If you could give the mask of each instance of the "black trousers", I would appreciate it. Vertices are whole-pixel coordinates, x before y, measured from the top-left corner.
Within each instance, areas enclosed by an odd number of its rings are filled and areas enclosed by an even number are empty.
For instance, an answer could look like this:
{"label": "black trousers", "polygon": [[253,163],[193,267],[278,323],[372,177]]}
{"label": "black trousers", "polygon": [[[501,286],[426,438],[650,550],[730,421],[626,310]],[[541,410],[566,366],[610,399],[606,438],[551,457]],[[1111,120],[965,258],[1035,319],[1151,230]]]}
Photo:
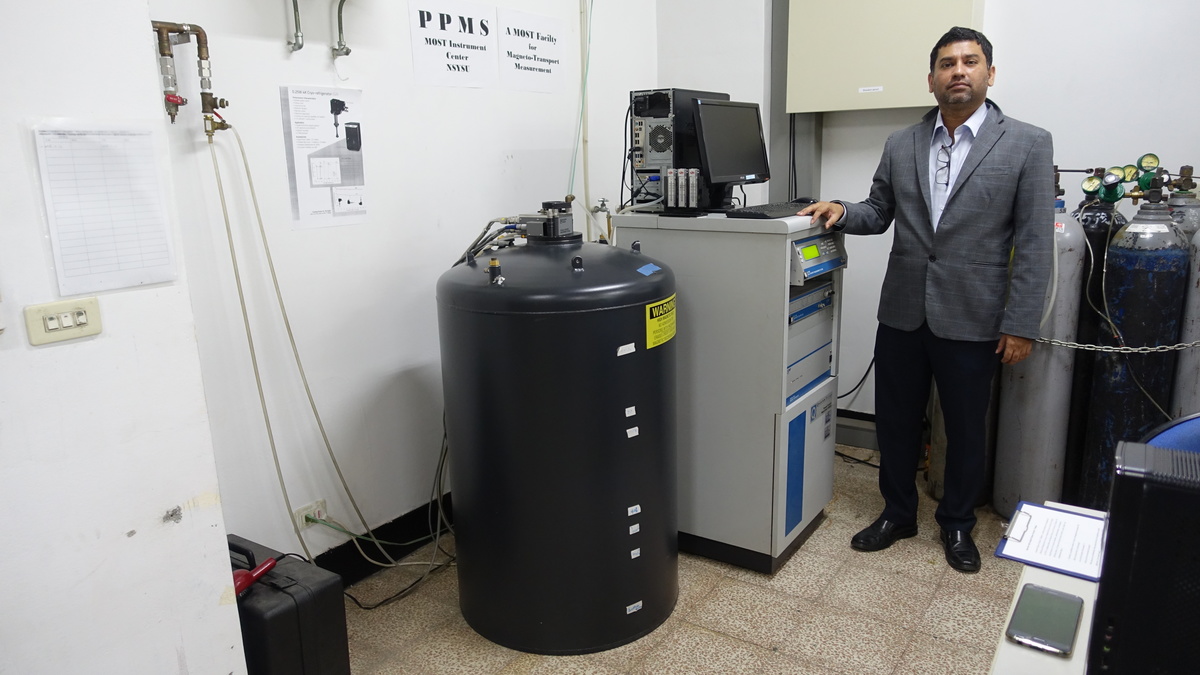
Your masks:
{"label": "black trousers", "polygon": [[935,518],[943,529],[971,531],[976,522],[974,507],[985,481],[986,416],[991,392],[991,384],[1000,356],[995,353],[998,341],[975,342],[943,339],[934,335],[926,323],[914,331],[903,331],[880,324],[875,346],[876,368],[876,430],[881,455],[880,490],[885,501],[884,518],[903,525],[916,523],[918,494],[915,482],[916,469],[923,453],[922,422],[930,392],[931,380],[936,382],[945,422],[947,441],[944,496],[936,511]]}

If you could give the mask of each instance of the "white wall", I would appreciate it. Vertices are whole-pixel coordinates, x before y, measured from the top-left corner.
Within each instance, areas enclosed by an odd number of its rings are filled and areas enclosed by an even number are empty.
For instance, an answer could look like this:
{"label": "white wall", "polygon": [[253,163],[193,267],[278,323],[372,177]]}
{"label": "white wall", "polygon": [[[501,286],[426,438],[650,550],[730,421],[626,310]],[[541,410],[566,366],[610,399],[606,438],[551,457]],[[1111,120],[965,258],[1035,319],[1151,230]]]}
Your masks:
{"label": "white wall", "polygon": [[655,8],[658,1],[642,2],[635,0],[598,0],[594,4],[591,51],[591,64],[588,86],[588,141],[590,161],[589,171],[592,205],[600,197],[608,198],[614,212],[620,191],[621,167],[625,150],[625,114],[629,104],[629,91],[658,88],[658,27]]}
{"label": "white wall", "polygon": [[[48,0],[8,5],[0,33],[5,59],[5,84],[13,103],[0,112],[0,209],[5,223],[0,229],[0,332],[0,508],[7,515],[0,565],[0,673],[228,673],[245,671],[198,358],[186,265],[175,283],[99,294],[103,333],[81,340],[31,348],[21,319],[23,306],[58,300],[30,125],[50,117],[162,120],[153,39],[145,2],[127,0],[99,3]],[[178,507],[179,519],[163,517]]]}
{"label": "white wall", "polygon": [[[151,0],[155,18],[200,24],[209,33],[215,93],[232,101],[225,114],[245,140],[281,290],[312,391],[334,451],[371,528],[427,503],[441,440],[442,391],[435,296],[435,282],[490,217],[534,212],[543,200],[564,198],[579,112],[580,4],[541,0],[513,0],[498,5],[561,19],[568,32],[568,89],[554,94],[425,86],[413,81],[406,3],[365,0],[345,3],[344,25],[351,54],[332,63],[329,48],[336,38],[335,15],[301,4],[306,47],[294,53],[284,44],[291,37],[290,11],[231,0],[180,3]],[[193,109],[171,131],[184,238],[182,247],[192,278],[199,347],[229,530],[284,551],[300,550],[278,484],[252,372],[209,156]],[[216,140],[278,455],[293,509],[323,497],[333,518],[357,529],[362,527],[341,487],[312,418],[274,298],[233,136],[221,131]],[[278,89],[281,84],[361,88],[369,223],[307,230],[290,223]],[[630,13],[646,11],[630,1],[596,3],[589,108],[590,197],[617,199],[627,93],[655,71],[655,55],[632,51],[621,41]],[[191,44],[176,47],[182,89],[196,91]],[[345,540],[319,527],[302,532],[314,555]],[[585,195],[581,159],[573,190],[581,205]],[[648,45],[655,44],[652,6],[644,28]],[[580,207],[576,229],[585,229]]]}
{"label": "white wall", "polygon": [[[994,45],[997,75],[989,96],[1009,115],[1050,130],[1054,138],[1056,163],[1064,169],[1133,164],[1141,154],[1154,151],[1173,174],[1182,165],[1200,163],[1200,139],[1191,113],[1200,106],[1192,45],[1200,25],[1200,2],[1172,0],[1137,9],[1115,0],[1083,1],[994,0],[985,4],[983,31]],[[826,114],[824,120],[821,198],[865,199],[887,134],[919,120],[923,108]],[[846,276],[846,302],[843,316],[842,393],[854,385],[869,363],[874,342],[878,293],[890,246],[890,234],[879,237],[847,237],[847,247],[851,260]],[[840,401],[841,408],[874,413],[873,377],[857,395]],[[1079,174],[1063,174],[1068,210],[1074,209],[1082,197]],[[1130,217],[1137,211],[1127,200],[1120,209]]]}
{"label": "white wall", "polygon": [[[201,132],[194,43],[175,46],[181,93],[192,100],[172,127],[163,113],[151,19],[199,24],[210,36],[214,91],[232,103],[225,113],[244,137],[281,286],[312,390],[343,470],[373,527],[427,502],[441,435],[441,391],[434,286],[441,273],[491,216],[527,213],[567,193],[617,198],[628,91],[658,85],[654,4],[629,0],[596,2],[589,105],[589,190],[583,185],[582,158],[573,187],[568,179],[579,109],[580,3],[514,0],[500,5],[564,20],[571,84],[560,94],[424,87],[413,82],[405,3],[359,0],[346,4],[346,36],[353,53],[333,66],[328,48],[335,39],[334,4],[301,3],[307,47],[291,53],[290,3],[199,2],[55,0],[19,6],[0,31],[9,64],[7,85],[21,99],[0,117],[5,226],[0,232],[0,390],[0,498],[10,520],[0,596],[0,673],[117,672],[245,672],[223,536],[228,529],[278,549],[299,549],[282,500],[258,402],[207,145]],[[104,334],[78,342],[31,348],[19,319],[23,306],[57,299],[28,121],[55,116],[150,120],[163,130],[163,166],[181,275],[175,283],[101,294]],[[274,301],[234,138],[222,131],[216,141],[281,466],[295,506],[325,497],[333,517],[357,527],[312,421]],[[289,221],[278,88],[289,83],[364,89],[366,166],[372,208],[366,225],[298,230]],[[314,555],[344,540],[312,528],[305,535]],[[635,15],[639,49],[624,41]],[[177,505],[183,513],[179,523],[162,517]]]}
{"label": "white wall", "polygon": [[[770,0],[755,0],[734,5],[724,0],[657,0],[659,86],[728,93],[732,100],[759,103],[765,129],[769,129],[772,92],[770,88]],[[756,204],[768,201],[766,184],[746,185],[747,204]],[[787,175],[772,178],[786,183]],[[740,190],[734,189],[734,195],[740,197]]]}

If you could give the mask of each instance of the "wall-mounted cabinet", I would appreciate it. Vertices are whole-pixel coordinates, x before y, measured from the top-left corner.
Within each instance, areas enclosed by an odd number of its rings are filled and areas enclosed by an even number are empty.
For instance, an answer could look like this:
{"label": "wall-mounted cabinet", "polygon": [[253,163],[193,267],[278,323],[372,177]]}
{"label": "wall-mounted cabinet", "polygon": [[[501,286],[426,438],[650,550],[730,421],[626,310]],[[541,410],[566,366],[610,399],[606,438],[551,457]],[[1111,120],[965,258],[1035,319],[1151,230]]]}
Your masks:
{"label": "wall-mounted cabinet", "polygon": [[929,54],[936,41],[954,25],[982,29],[983,0],[846,0],[837,3],[824,0],[791,0],[789,11],[787,90],[787,113],[797,113],[931,106],[936,104],[928,90]]}

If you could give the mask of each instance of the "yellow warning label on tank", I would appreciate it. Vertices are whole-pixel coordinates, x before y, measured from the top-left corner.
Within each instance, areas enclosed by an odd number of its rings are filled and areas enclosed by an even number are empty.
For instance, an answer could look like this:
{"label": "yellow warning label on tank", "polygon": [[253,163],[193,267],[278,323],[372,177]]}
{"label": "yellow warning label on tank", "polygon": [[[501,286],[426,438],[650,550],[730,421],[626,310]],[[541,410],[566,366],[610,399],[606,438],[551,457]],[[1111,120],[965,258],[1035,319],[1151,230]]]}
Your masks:
{"label": "yellow warning label on tank", "polygon": [[671,340],[676,335],[676,295],[672,294],[669,298],[646,306],[647,349],[654,348]]}

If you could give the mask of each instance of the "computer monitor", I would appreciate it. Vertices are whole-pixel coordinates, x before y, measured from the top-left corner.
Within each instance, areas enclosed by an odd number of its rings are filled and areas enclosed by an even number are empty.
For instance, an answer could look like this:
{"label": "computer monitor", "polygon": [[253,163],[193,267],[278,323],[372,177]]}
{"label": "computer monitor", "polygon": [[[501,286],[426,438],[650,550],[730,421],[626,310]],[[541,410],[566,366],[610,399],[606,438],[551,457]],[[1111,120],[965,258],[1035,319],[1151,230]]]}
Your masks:
{"label": "computer monitor", "polygon": [[728,193],[732,185],[766,182],[769,178],[769,168],[759,107],[757,103],[701,99],[695,99],[696,128],[700,153],[701,174],[715,194]]}

